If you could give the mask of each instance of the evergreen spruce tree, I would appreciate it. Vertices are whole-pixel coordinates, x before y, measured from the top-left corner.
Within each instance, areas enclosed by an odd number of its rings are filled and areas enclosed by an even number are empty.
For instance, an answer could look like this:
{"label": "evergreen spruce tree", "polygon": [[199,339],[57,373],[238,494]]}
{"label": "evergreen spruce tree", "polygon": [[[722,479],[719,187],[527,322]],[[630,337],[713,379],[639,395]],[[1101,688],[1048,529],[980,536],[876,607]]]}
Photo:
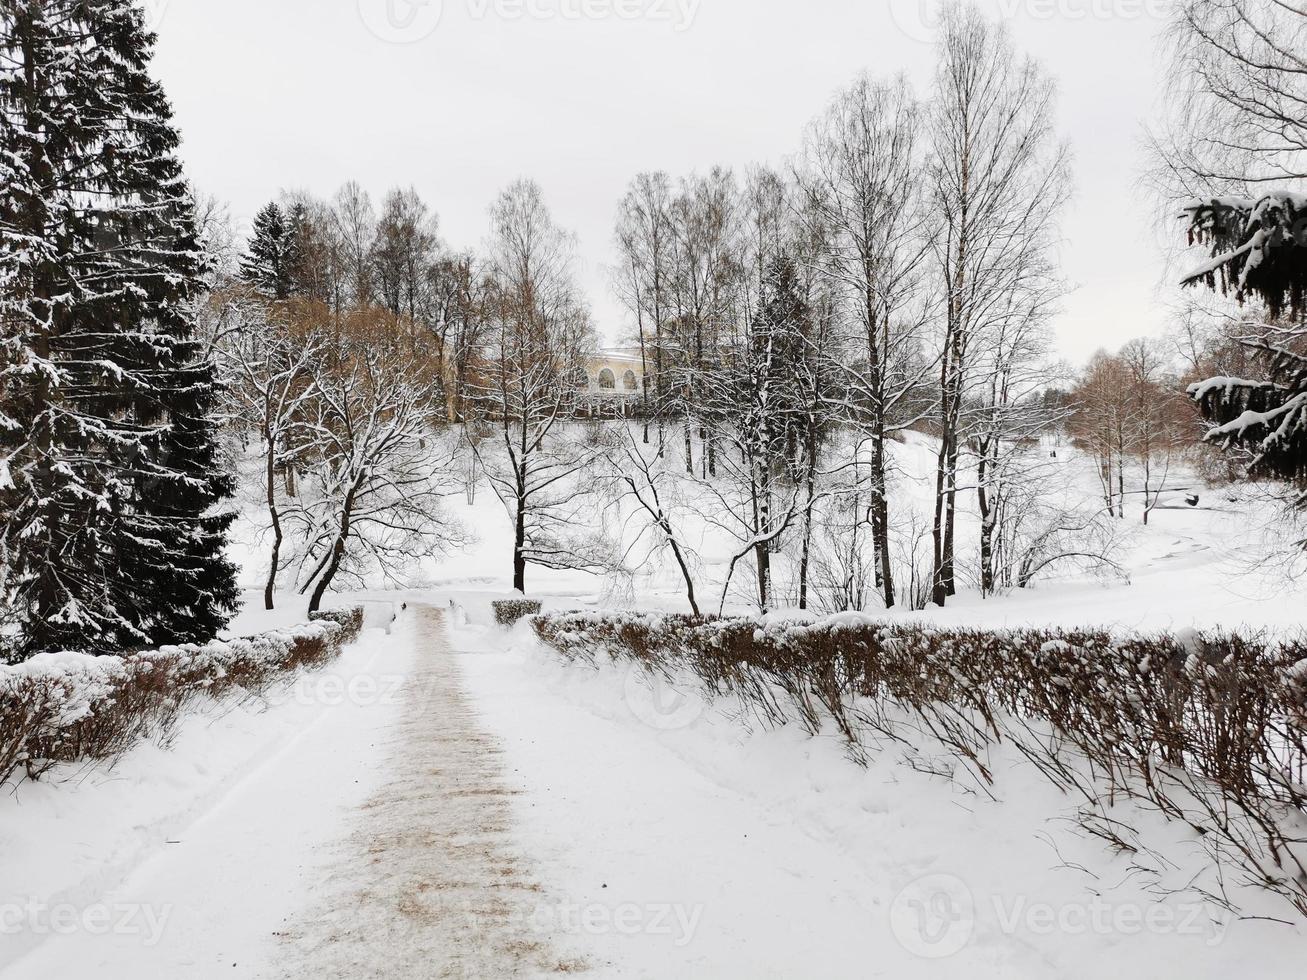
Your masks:
{"label": "evergreen spruce tree", "polygon": [[247,254],[242,261],[242,277],[262,293],[275,300],[286,300],[296,291],[299,227],[305,219],[302,207],[298,207],[289,216],[274,202],[264,207],[255,218],[253,232]]}
{"label": "evergreen spruce tree", "polygon": [[1300,194],[1273,190],[1256,199],[1232,197],[1193,201],[1187,207],[1190,243],[1210,243],[1213,258],[1183,280],[1186,285],[1203,285],[1217,292],[1233,292],[1241,303],[1249,300],[1265,304],[1267,323],[1259,335],[1242,340],[1266,365],[1266,377],[1252,379],[1217,377],[1191,386],[1190,393],[1211,425],[1207,439],[1246,458],[1250,474],[1284,480],[1297,488],[1297,504],[1307,507],[1307,247],[1301,233],[1307,214]]}
{"label": "evergreen spruce tree", "polygon": [[213,513],[233,488],[217,465],[214,370],[195,337],[195,308],[205,272],[191,197],[176,156],[178,141],[167,99],[147,72],[154,40],[133,0],[4,0],[0,7],[0,537],[5,605],[10,618],[3,652],[11,658],[60,649],[106,652],[212,637],[226,622],[235,604],[234,569],[222,554],[230,516]]}

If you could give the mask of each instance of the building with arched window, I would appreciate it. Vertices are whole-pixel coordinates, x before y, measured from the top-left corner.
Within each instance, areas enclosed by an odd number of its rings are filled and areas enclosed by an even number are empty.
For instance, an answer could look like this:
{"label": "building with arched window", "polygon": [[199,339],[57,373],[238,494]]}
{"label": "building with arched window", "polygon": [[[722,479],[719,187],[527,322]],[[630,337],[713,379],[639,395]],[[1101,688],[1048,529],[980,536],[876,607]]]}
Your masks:
{"label": "building with arched window", "polygon": [[632,414],[643,399],[644,365],[638,349],[605,349],[587,356],[584,381],[578,374],[577,383],[582,390],[578,405],[586,414],[617,415],[624,416]]}

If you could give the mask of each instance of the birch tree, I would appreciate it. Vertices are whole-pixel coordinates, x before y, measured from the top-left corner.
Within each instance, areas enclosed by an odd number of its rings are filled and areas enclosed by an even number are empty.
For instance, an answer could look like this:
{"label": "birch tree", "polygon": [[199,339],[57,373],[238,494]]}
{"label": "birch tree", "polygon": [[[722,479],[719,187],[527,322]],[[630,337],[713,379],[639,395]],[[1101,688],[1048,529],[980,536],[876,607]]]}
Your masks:
{"label": "birch tree", "polygon": [[904,78],[881,83],[864,76],[840,94],[808,130],[798,174],[813,224],[820,224],[826,255],[821,263],[852,329],[847,337],[850,356],[841,358],[846,399],[841,407],[864,436],[869,448],[869,510],[876,583],[887,609],[895,604],[894,572],[890,548],[889,441],[894,431],[915,421],[909,397],[919,389],[924,372],[916,358],[927,308],[923,285],[927,241],[923,234],[920,171],[916,140],[922,122],[921,111]]}
{"label": "birch tree", "polygon": [[642,393],[645,420],[643,441],[650,442],[649,421],[657,426],[659,455],[665,455],[665,421],[668,407],[666,333],[673,277],[673,233],[671,214],[672,191],[670,178],[663,171],[637,174],[619,207],[616,235],[620,263],[617,274],[618,291],[628,309],[635,315],[644,382]]}
{"label": "birch tree", "polygon": [[984,19],[973,7],[946,7],[941,26],[940,55],[928,123],[931,135],[930,204],[934,228],[933,252],[944,306],[940,341],[938,431],[935,520],[932,534],[934,557],[932,600],[942,606],[956,591],[955,548],[959,461],[965,433],[965,415],[978,337],[1008,315],[1013,290],[1053,245],[1057,218],[1069,190],[1067,151],[1053,135],[1054,85],[1037,63],[1017,55],[1004,27]]}

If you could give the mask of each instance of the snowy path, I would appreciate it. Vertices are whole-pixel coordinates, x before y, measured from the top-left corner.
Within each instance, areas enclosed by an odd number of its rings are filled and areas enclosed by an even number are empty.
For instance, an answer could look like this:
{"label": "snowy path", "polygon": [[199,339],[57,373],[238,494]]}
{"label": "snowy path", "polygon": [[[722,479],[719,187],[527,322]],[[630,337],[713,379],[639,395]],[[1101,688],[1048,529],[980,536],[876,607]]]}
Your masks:
{"label": "snowy path", "polygon": [[[697,766],[660,739],[703,717],[678,717],[672,701],[647,700],[635,684],[619,685],[590,704],[607,706],[595,715],[567,688],[550,690],[550,682],[506,647],[504,636],[456,634],[456,646],[474,647],[481,638],[487,648],[467,653],[465,672],[489,726],[503,733],[508,757],[522,791],[524,838],[561,896],[555,925],[586,942],[592,979],[710,977],[714,980],[847,980],[970,977],[1034,978],[1047,975],[1014,963],[1009,951],[989,945],[951,963],[914,956],[891,933],[886,914],[899,882],[889,867],[850,853],[833,837],[784,806],[773,806],[733,787],[709,751]],[[891,793],[881,792],[865,800],[864,818],[871,823],[890,819]],[[897,859],[923,873],[934,858],[905,854]]]}
{"label": "snowy path", "polygon": [[403,713],[387,740],[382,758],[387,780],[356,813],[353,832],[334,846],[334,860],[313,892],[318,900],[285,929],[278,971],[286,977],[386,977],[390,980],[522,976],[570,971],[582,965],[559,957],[529,924],[542,895],[513,843],[509,798],[515,792],[504,784],[500,747],[479,726],[463,692],[445,636],[442,613],[422,605],[414,610],[417,659],[402,692]]}
{"label": "snowy path", "polygon": [[[530,918],[543,896],[513,845],[500,749],[478,725],[463,693],[439,611],[420,606],[411,609],[392,636],[370,633],[350,670],[309,675],[295,703],[275,706],[256,721],[265,731],[261,749],[237,775],[154,835],[168,841],[106,888],[65,896],[79,912],[94,905],[136,912],[129,929],[47,931],[14,952],[21,957],[5,968],[8,937],[0,936],[0,979],[27,980],[90,975],[114,980],[152,976],[173,978],[382,977],[388,980],[552,976],[583,965],[555,953]],[[145,773],[162,758],[183,766],[194,745],[174,753],[143,746]],[[84,850],[88,845],[55,826],[61,848]],[[104,789],[89,788],[86,801],[92,808]],[[52,799],[78,789],[52,786]],[[216,747],[232,736],[215,731]],[[26,897],[2,892],[5,902]]]}

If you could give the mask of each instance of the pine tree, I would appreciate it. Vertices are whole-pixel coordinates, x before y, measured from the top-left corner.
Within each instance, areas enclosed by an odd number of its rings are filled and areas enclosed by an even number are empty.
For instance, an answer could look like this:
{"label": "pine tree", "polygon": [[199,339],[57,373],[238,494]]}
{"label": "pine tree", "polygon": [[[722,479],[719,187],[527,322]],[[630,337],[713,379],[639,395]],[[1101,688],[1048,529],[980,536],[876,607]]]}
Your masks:
{"label": "pine tree", "polygon": [[195,310],[205,271],[190,193],[182,175],[170,105],[147,71],[154,40],[132,0],[6,0],[0,10],[0,395],[0,543],[3,547],[4,600],[11,620],[5,653],[12,658],[58,648],[102,652],[210,638],[226,623],[236,599],[233,568],[222,555],[230,516],[212,513],[233,488],[217,466],[214,369],[195,337]]}
{"label": "pine tree", "polygon": [[288,216],[277,203],[273,202],[264,207],[255,218],[254,229],[247,254],[242,263],[242,278],[274,300],[286,300],[296,292],[298,260],[298,226],[306,219],[301,206]]}
{"label": "pine tree", "polygon": [[1266,377],[1254,379],[1217,377],[1194,385],[1188,390],[1211,426],[1206,439],[1246,458],[1251,474],[1284,480],[1298,487],[1297,504],[1307,507],[1307,378],[1307,250],[1300,231],[1307,213],[1307,201],[1296,192],[1270,191],[1256,199],[1231,197],[1192,201],[1185,208],[1190,243],[1211,244],[1212,258],[1182,280],[1185,285],[1200,285],[1224,293],[1233,291],[1240,302],[1252,301],[1264,304],[1268,321],[1260,335],[1240,341],[1266,365]]}

